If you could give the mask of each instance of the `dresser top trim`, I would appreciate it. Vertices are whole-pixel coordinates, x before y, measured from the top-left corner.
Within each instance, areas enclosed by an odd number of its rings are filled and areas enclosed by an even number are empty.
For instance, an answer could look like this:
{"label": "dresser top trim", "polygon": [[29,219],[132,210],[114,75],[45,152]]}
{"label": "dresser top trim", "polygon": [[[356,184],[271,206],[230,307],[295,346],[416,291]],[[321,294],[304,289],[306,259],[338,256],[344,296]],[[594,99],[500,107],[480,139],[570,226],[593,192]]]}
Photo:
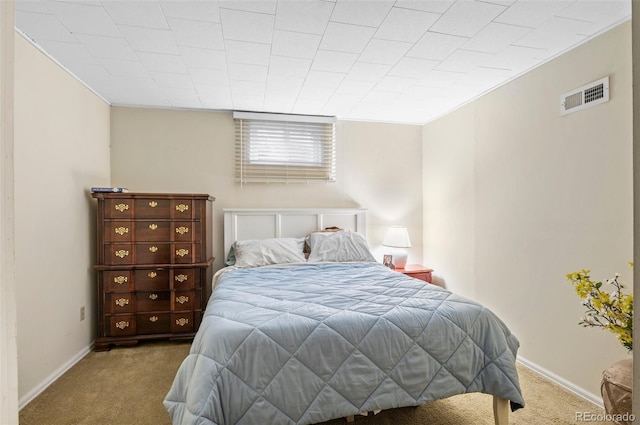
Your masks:
{"label": "dresser top trim", "polygon": [[211,201],[215,201],[215,197],[207,194],[170,193],[146,193],[130,192],[108,193],[95,192],[90,194],[92,197],[98,199],[133,199],[137,198],[144,199],[150,198],[157,199],[182,199],[186,198],[197,199],[202,199]]}

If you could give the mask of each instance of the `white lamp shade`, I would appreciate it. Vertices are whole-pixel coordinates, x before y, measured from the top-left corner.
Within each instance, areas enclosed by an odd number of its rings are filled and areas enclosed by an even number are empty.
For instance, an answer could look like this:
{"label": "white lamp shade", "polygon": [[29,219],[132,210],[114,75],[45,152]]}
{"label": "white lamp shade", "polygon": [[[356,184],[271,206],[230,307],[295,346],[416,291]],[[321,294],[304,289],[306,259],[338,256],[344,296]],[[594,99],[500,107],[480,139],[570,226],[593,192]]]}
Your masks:
{"label": "white lamp shade", "polygon": [[410,248],[411,244],[408,232],[406,226],[390,226],[388,229],[382,245],[390,247],[401,248]]}

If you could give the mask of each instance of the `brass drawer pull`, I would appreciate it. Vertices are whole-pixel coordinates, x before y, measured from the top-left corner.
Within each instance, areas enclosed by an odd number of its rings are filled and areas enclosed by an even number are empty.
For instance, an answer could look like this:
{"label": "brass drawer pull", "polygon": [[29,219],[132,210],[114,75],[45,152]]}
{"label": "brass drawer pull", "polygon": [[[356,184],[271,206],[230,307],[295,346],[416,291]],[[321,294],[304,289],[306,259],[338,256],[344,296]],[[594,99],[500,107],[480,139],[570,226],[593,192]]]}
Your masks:
{"label": "brass drawer pull", "polygon": [[153,293],[149,295],[149,298],[152,300],[156,300],[158,297],[158,295],[154,293]]}
{"label": "brass drawer pull", "polygon": [[181,256],[179,257],[184,257],[184,256],[189,254],[189,250],[185,249],[179,249],[181,250],[176,250],[176,255]]}
{"label": "brass drawer pull", "polygon": [[151,246],[150,248],[149,246],[149,251],[153,253],[157,252],[158,251],[158,247],[156,246]]}
{"label": "brass drawer pull", "polygon": [[179,296],[181,297],[176,297],[176,301],[181,304],[183,304],[189,301],[189,297],[183,296]]}
{"label": "brass drawer pull", "polygon": [[125,298],[121,298],[116,300],[115,299],[115,304],[121,307],[125,307],[124,306],[129,304],[129,299]]}
{"label": "brass drawer pull", "polygon": [[130,323],[127,321],[120,321],[116,323],[115,322],[115,326],[120,329],[122,330],[128,327],[129,327]]}
{"label": "brass drawer pull", "polygon": [[150,201],[148,205],[152,208],[153,208],[157,207],[158,203],[155,201]]}
{"label": "brass drawer pull", "polygon": [[156,316],[151,316],[149,319],[150,321],[154,323],[160,319]]}
{"label": "brass drawer pull", "polygon": [[175,229],[176,233],[181,234],[179,235],[184,235],[184,234],[189,232],[189,228],[187,227],[182,226]]}
{"label": "brass drawer pull", "polygon": [[129,255],[129,251],[125,250],[117,250],[119,251],[115,251],[115,255],[120,258],[123,258]]}
{"label": "brass drawer pull", "polygon": [[120,204],[115,205],[115,209],[120,212],[122,213],[127,210],[129,209],[129,205],[127,204],[122,203]]}
{"label": "brass drawer pull", "polygon": [[148,273],[148,277],[152,278],[152,279],[156,277],[157,275],[157,273],[153,271],[152,271]]}
{"label": "brass drawer pull", "polygon": [[181,283],[186,281],[188,280],[188,276],[184,274],[180,274],[175,276],[175,280]]}
{"label": "brass drawer pull", "polygon": [[114,278],[114,283],[120,284],[121,285],[127,282],[128,282],[128,277],[124,276],[117,276],[115,277]]}
{"label": "brass drawer pull", "polygon": [[158,225],[154,223],[153,223],[148,226],[150,230],[156,230],[158,227]]}
{"label": "brass drawer pull", "polygon": [[181,318],[176,320],[176,325],[183,326],[187,325],[189,323],[189,319],[185,318]]}
{"label": "brass drawer pull", "polygon": [[185,204],[180,204],[176,206],[176,210],[182,213],[189,210],[189,206]]}
{"label": "brass drawer pull", "polygon": [[130,231],[129,230],[127,227],[117,227],[119,228],[115,228],[115,233],[120,235],[122,236]]}

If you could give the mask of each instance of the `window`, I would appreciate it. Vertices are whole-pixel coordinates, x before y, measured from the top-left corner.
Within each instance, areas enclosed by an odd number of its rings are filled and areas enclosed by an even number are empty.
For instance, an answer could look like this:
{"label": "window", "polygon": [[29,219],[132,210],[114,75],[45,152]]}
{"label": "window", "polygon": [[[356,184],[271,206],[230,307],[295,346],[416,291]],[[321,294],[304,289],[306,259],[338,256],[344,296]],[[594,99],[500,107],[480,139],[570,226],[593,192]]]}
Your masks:
{"label": "window", "polygon": [[236,139],[236,180],[242,183],[253,182],[284,182],[335,181],[335,117],[329,117],[241,112],[234,112]]}

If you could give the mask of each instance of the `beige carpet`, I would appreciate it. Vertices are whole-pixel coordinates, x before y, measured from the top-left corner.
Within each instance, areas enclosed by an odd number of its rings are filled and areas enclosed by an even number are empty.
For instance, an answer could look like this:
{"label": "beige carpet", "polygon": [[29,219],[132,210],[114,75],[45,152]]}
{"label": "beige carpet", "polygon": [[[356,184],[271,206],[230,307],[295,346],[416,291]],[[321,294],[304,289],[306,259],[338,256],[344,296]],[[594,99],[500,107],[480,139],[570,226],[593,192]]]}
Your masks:
{"label": "beige carpet", "polygon": [[[188,354],[189,343],[149,342],[127,348],[115,348],[107,352],[92,352],[84,358],[22,410],[19,419],[22,425],[170,425],[170,418],[161,403],[183,358]],[[357,416],[355,424],[363,425],[493,425],[492,404],[491,396],[480,394],[469,394],[438,401],[416,408],[406,408],[387,411],[371,417]],[[510,425],[524,425],[577,424],[582,422],[576,420],[576,412],[603,413],[598,407],[548,381],[526,368],[518,366],[526,407],[510,414]],[[328,421],[324,425],[347,424],[344,419]],[[592,424],[610,424],[607,422],[588,422]]]}

